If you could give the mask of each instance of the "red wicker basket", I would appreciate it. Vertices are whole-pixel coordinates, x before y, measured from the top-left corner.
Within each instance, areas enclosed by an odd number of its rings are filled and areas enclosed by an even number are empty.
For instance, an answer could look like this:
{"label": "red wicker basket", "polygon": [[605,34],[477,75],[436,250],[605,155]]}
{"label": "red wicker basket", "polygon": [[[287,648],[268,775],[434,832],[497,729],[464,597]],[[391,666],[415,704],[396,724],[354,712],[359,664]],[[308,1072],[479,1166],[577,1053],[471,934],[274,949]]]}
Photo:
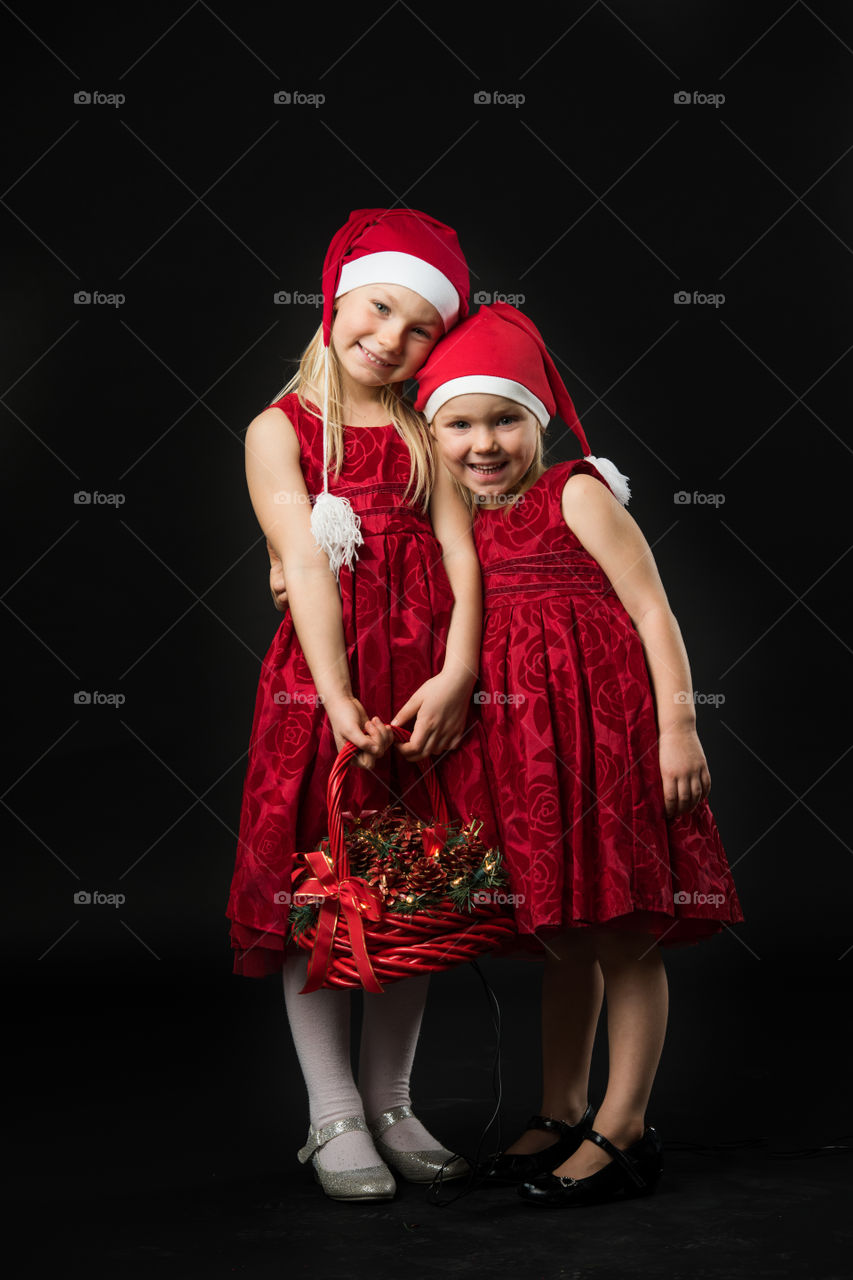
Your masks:
{"label": "red wicker basket", "polygon": [[[469,911],[459,911],[448,898],[424,911],[400,914],[385,909],[379,894],[366,880],[351,875],[341,810],[341,797],[347,766],[358,748],[348,742],[337,756],[326,787],[329,824],[328,856],[322,849],[296,855],[305,868],[295,872],[294,895],[313,898],[320,904],[316,924],[293,936],[297,945],[311,953],[304,993],[323,987],[363,988],[374,993],[383,992],[382,982],[392,982],[412,975],[441,971],[471,960],[512,940],[517,932],[509,908],[495,901],[479,902]],[[447,824],[448,810],[434,769],[421,769],[433,810],[432,823]],[[409,740],[410,732],[398,726],[390,726],[399,740]]]}

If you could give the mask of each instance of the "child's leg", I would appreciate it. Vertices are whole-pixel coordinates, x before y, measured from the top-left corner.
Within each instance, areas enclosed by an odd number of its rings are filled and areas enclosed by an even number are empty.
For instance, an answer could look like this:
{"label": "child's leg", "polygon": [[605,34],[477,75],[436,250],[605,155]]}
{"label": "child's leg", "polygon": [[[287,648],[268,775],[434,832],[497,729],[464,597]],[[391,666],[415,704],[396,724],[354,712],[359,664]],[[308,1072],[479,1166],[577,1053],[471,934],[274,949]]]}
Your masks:
{"label": "child's leg", "polygon": [[[284,997],[293,1038],[308,1093],[310,1120],[316,1131],[335,1121],[356,1115],[364,1118],[362,1102],[353,1078],[350,1056],[350,1012],[351,994],[347,990],[321,989],[306,995],[299,994],[306,981],[307,956],[304,952],[296,956],[288,955],[283,972]],[[377,1166],[382,1162],[368,1132],[353,1131],[339,1135],[322,1147],[319,1157],[322,1168],[331,1171],[352,1170]]]}
{"label": "child's leg", "polygon": [[[574,1125],[580,1120],[588,1104],[587,1094],[591,1058],[603,994],[603,981],[595,951],[594,940],[586,929],[578,929],[548,940],[542,984],[543,1099],[540,1114]],[[505,1151],[509,1154],[535,1154],[556,1142],[555,1135],[541,1130],[527,1130]]]}
{"label": "child's leg", "polygon": [[[359,1060],[359,1089],[368,1121],[372,1121],[391,1108],[410,1103],[410,1076],[429,985],[429,975],[420,975],[389,984],[382,995],[365,993],[362,1032]],[[413,1117],[396,1122],[382,1133],[382,1140],[397,1151],[432,1150],[441,1144]]]}
{"label": "child's leg", "polygon": [[[602,931],[597,932],[595,941],[606,993],[609,1054],[608,1090],[594,1121],[594,1128],[622,1150],[643,1136],[646,1110],[664,1042],[668,1009],[668,989],[665,969],[659,947],[651,936]],[[585,1140],[574,1154],[554,1171],[557,1176],[586,1177],[611,1162],[611,1158],[595,1144]]]}

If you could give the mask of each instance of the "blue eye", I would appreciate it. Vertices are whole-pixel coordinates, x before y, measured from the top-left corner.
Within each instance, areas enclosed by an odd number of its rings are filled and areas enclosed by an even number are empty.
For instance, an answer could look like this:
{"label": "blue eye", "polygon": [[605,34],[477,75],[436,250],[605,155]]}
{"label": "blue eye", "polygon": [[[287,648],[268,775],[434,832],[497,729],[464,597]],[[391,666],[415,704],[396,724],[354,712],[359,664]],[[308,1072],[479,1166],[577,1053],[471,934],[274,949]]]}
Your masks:
{"label": "blue eye", "polygon": [[505,423],[513,423],[517,421],[517,417],[514,415],[508,414],[502,416],[498,421],[498,425]]}
{"label": "blue eye", "polygon": [[382,312],[390,312],[390,309],[386,305],[378,301],[373,304]]}

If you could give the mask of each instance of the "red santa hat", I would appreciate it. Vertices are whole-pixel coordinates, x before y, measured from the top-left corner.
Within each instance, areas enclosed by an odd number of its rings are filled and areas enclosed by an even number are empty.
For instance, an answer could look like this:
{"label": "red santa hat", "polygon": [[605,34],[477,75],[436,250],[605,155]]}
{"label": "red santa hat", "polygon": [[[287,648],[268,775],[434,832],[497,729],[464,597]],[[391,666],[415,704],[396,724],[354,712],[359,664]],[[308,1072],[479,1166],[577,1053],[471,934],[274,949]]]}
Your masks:
{"label": "red santa hat", "polygon": [[527,407],[544,429],[556,411],[576,437],[586,460],[596,467],[620,502],[626,506],[630,496],[629,481],[609,459],[591,457],[588,442],[570,396],[537,328],[530,319],[511,305],[498,302],[482,308],[436,345],[418,376],[418,394],[415,407],[431,422],[441,407],[456,396],[483,393],[501,396]]}
{"label": "red santa hat", "polygon": [[326,551],[336,577],[343,562],[351,567],[357,546],[363,542],[359,528],[360,522],[346,499],[329,494],[327,464],[328,434],[328,358],[335,299],[355,288],[370,284],[402,285],[414,291],[437,309],[446,334],[468,311],[469,271],[454,229],[424,213],[410,209],[366,209],[353,211],[330,243],[323,266],[323,339],[325,350],[323,430],[324,488],[312,508],[311,525],[318,548]]}

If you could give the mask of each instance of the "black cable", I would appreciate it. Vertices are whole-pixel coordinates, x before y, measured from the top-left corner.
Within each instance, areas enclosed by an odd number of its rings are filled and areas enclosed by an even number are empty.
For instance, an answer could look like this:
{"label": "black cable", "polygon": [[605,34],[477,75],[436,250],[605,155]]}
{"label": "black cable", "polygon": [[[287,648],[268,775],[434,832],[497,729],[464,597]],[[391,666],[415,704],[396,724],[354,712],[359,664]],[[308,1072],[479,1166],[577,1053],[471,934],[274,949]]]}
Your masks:
{"label": "black cable", "polygon": [[[472,966],[483,985],[492,1016],[492,1024],[495,1035],[495,1054],[492,1071],[492,1087],[495,1100],[495,1107],[478,1140],[473,1158],[469,1160],[470,1170],[463,1186],[453,1194],[441,1200],[440,1195],[445,1167],[456,1155],[446,1160],[430,1185],[427,1194],[428,1202],[437,1207],[447,1207],[482,1185],[493,1168],[501,1150],[501,1125],[502,1085],[501,1062],[501,1018],[500,1005],[494,992],[476,961],[472,961]],[[496,1149],[487,1165],[481,1169],[480,1164],[481,1152],[490,1130],[496,1122]]]}
{"label": "black cable", "polygon": [[[457,1155],[449,1157],[430,1184],[427,1195],[428,1202],[437,1207],[446,1208],[480,1187],[488,1177],[501,1153],[501,1110],[502,1102],[501,1035],[502,1028],[500,1006],[496,996],[477,962],[473,960],[472,966],[483,985],[492,1015],[492,1024],[495,1035],[495,1054],[492,1071],[492,1085],[495,1107],[478,1140],[473,1159],[469,1160],[470,1171],[462,1187],[450,1196],[440,1198],[444,1169]],[[835,1142],[818,1146],[775,1151],[767,1150],[770,1140],[764,1137],[751,1137],[716,1143],[705,1143],[688,1140],[670,1139],[665,1142],[665,1150],[672,1152],[692,1152],[711,1155],[742,1150],[763,1150],[770,1159],[812,1158],[853,1151],[853,1135],[843,1135]],[[496,1148],[489,1162],[481,1168],[480,1163],[481,1152],[491,1128],[496,1124]]]}

